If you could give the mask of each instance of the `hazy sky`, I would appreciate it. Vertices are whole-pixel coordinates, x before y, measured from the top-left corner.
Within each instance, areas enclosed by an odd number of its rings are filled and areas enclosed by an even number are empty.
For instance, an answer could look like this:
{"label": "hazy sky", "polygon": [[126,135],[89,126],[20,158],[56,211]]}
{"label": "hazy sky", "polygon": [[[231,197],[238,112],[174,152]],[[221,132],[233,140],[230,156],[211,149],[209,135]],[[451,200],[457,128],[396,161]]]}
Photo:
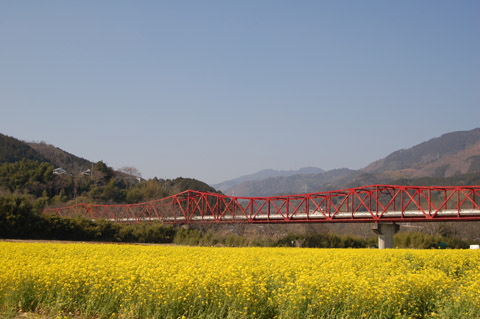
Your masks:
{"label": "hazy sky", "polygon": [[313,166],[329,169],[345,167],[357,169],[398,149],[406,148],[450,131],[467,130],[480,126],[480,1],[263,1],[4,1],[0,2],[0,132],[27,141],[44,141],[92,161],[102,160],[112,167],[136,166],[145,177],[193,177],[212,184],[267,168],[290,169]]}

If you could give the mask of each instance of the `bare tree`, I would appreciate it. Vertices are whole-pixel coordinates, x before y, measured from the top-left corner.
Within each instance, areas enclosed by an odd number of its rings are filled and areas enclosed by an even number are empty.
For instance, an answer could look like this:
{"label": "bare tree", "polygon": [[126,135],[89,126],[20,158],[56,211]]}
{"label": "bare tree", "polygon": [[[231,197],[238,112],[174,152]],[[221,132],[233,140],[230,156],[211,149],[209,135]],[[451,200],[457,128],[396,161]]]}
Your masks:
{"label": "bare tree", "polygon": [[124,166],[126,167],[121,167],[118,171],[127,175],[134,176],[132,177],[140,178],[142,175],[140,171],[136,168],[132,166]]}
{"label": "bare tree", "polygon": [[140,182],[142,174],[141,173],[138,169],[132,166],[126,166],[116,170],[120,173],[120,177],[125,184],[129,188],[136,184],[136,183]]}

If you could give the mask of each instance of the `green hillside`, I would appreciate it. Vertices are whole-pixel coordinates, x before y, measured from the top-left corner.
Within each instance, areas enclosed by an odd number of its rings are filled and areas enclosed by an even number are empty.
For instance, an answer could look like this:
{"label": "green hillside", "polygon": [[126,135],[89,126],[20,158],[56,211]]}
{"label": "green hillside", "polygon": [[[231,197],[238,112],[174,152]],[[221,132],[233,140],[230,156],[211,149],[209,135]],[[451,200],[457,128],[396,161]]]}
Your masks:
{"label": "green hillside", "polygon": [[21,141],[13,137],[7,136],[0,133],[0,164],[7,163],[12,163],[19,162],[23,160],[30,161],[47,162],[56,168],[60,167],[74,174],[77,174],[90,168],[93,164],[92,162],[69,153],[54,146],[42,142],[40,143],[27,142]]}
{"label": "green hillside", "polygon": [[[47,143],[26,143],[5,135],[0,134],[0,195],[9,195],[26,196],[35,203],[35,207],[40,208],[53,205],[58,206],[81,202],[96,203],[135,203],[169,196],[189,189],[201,191],[216,192],[214,188],[198,180],[180,177],[172,180],[160,180],[156,178],[148,180],[143,180],[139,183],[136,178],[125,173],[116,171],[101,161],[94,163],[64,151]],[[55,174],[54,168],[63,167],[67,172],[60,174]],[[90,169],[88,173],[84,173],[86,169]]]}
{"label": "green hillside", "polygon": [[27,160],[43,162],[48,160],[42,155],[26,143],[12,137],[7,136],[0,133],[0,164],[7,163],[12,163],[17,162],[23,160]]}
{"label": "green hillside", "polygon": [[65,169],[73,174],[78,174],[88,169],[90,169],[93,163],[83,158],[78,157],[52,145],[41,142],[42,143],[28,143],[29,146],[55,166],[60,167]]}

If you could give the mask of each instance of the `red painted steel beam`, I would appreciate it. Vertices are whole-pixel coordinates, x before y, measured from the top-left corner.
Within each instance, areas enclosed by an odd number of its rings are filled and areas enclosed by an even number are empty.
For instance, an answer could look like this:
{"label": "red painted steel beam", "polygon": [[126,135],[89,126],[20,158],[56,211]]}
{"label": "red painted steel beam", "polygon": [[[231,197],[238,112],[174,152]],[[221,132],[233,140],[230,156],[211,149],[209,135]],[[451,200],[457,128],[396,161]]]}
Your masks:
{"label": "red painted steel beam", "polygon": [[44,214],[53,214],[64,217],[74,217],[79,216],[90,219],[104,219],[121,222],[159,221],[165,223],[179,224],[190,223],[310,223],[365,222],[419,222],[442,221],[480,221],[480,186],[416,186],[373,185],[361,187],[316,193],[284,196],[258,197],[237,197],[220,194],[194,191],[189,190],[169,197],[144,203],[125,205],[111,205],[79,204],[67,207],[45,209]]}

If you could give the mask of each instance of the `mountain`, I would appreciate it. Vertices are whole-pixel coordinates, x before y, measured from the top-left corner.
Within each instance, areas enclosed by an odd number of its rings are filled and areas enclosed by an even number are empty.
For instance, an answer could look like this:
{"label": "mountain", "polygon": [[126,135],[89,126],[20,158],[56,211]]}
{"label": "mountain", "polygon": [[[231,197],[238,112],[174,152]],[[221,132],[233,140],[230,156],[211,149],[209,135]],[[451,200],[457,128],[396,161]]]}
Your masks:
{"label": "mountain", "polygon": [[23,159],[28,160],[43,162],[48,161],[45,157],[31,147],[31,146],[24,142],[12,137],[4,135],[0,133],[0,165],[4,163],[12,163],[20,161]]}
{"label": "mountain", "polygon": [[353,178],[359,174],[358,171],[342,168],[316,174],[298,174],[287,176],[268,177],[267,179],[252,181],[246,181],[229,188],[224,191],[224,194],[238,196],[266,196],[292,194],[315,192],[319,189],[333,183],[336,183]]}
{"label": "mountain", "polygon": [[211,186],[223,192],[224,192],[229,190],[241,183],[249,181],[258,181],[273,177],[283,177],[295,175],[307,175],[323,173],[324,170],[314,167],[305,167],[298,170],[283,170],[265,169],[260,171],[253,174],[246,175],[230,180],[220,183]]}
{"label": "mountain", "polygon": [[[313,167],[308,167],[297,170],[283,171],[268,169],[217,184],[212,186],[228,195],[243,196],[264,196],[299,193],[304,193],[374,184],[410,184],[411,182],[429,184],[448,184],[452,183],[459,184],[469,181],[474,182],[480,173],[480,128],[467,131],[461,131],[448,133],[421,143],[410,148],[396,151],[383,158],[373,162],[361,170],[356,171],[345,168],[328,171]],[[54,146],[43,143],[27,143],[0,133],[0,164],[17,162],[23,159],[50,163],[56,167],[62,167],[74,175],[93,166],[91,162],[62,150]]]}
{"label": "mountain", "polygon": [[437,138],[434,138],[407,149],[400,150],[392,153],[386,157],[376,161],[366,167],[361,171],[372,174],[378,174],[385,177],[398,178],[440,177],[449,177],[461,174],[480,172],[480,127],[469,131],[460,131],[445,134]]}
{"label": "mountain", "polygon": [[[155,178],[139,182],[125,171],[116,171],[101,161],[94,164],[87,160],[66,152],[59,148],[45,143],[26,143],[15,138],[0,134],[0,197],[7,195],[26,195],[35,202],[36,208],[51,205],[64,205],[82,202],[93,203],[134,203],[156,199],[172,195],[189,189],[208,192],[216,192],[216,190],[205,183],[194,179],[181,177],[171,180],[160,180]],[[69,174],[64,174],[54,170],[55,167],[60,167],[66,170]],[[90,174],[82,174],[85,170],[91,168]]]}
{"label": "mountain", "polygon": [[[417,183],[418,185],[451,184],[476,183],[480,174],[480,127],[472,130],[448,133],[421,143],[410,148],[396,151],[383,158],[372,163],[360,170],[339,169],[331,171],[309,174],[294,174],[286,176],[262,177],[262,171],[236,179],[215,185],[216,188],[220,187],[225,194],[239,196],[269,196],[282,194],[303,193],[322,191],[376,184],[406,184]],[[254,181],[251,176],[258,177]]]}
{"label": "mountain", "polygon": [[73,174],[78,174],[87,169],[92,167],[93,163],[89,161],[71,154],[56,147],[43,142],[39,143],[28,143],[9,136],[4,135],[0,133],[0,165],[4,163],[14,163],[23,160],[27,160],[50,163],[56,167],[60,167]]}
{"label": "mountain", "polygon": [[42,142],[38,143],[28,143],[29,146],[40,154],[56,167],[60,167],[65,169],[72,174],[76,175],[92,167],[93,163],[83,158],[78,157],[52,145]]}

